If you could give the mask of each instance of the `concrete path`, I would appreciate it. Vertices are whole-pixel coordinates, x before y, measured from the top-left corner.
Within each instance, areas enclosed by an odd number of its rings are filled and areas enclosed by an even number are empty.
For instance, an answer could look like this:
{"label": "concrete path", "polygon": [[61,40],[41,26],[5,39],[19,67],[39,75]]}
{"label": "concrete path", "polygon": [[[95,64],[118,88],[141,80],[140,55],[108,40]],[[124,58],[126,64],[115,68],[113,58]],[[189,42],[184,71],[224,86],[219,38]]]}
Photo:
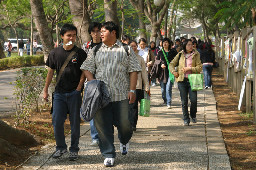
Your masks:
{"label": "concrete path", "polygon": [[[151,117],[139,117],[137,129],[130,142],[130,147],[128,155],[122,156],[119,151],[119,142],[116,134],[115,137],[115,144],[117,152],[117,156],[115,160],[115,166],[110,169],[171,169],[207,170],[218,169],[229,170],[231,169],[222,134],[217,116],[216,103],[213,93],[211,89],[203,90],[198,93],[198,114],[197,112],[198,123],[187,126],[183,126],[181,103],[178,89],[173,87],[173,98],[172,109],[167,109],[162,103],[160,87],[156,86],[151,88],[152,95],[151,98]],[[88,122],[81,127],[79,159],[74,162],[68,161],[68,154],[63,155],[61,159],[52,159],[52,154],[55,150],[54,144],[46,146],[36,155],[23,165],[20,169],[105,169],[103,162],[104,158],[102,157],[98,148],[89,146],[91,141]],[[66,138],[70,146],[70,135]]]}
{"label": "concrete path", "polygon": [[13,112],[14,112],[15,106],[13,93],[14,91],[14,84],[13,84],[16,79],[17,73],[16,75],[16,71],[19,69],[12,69],[14,70],[10,70],[2,71],[0,73],[0,118]]}

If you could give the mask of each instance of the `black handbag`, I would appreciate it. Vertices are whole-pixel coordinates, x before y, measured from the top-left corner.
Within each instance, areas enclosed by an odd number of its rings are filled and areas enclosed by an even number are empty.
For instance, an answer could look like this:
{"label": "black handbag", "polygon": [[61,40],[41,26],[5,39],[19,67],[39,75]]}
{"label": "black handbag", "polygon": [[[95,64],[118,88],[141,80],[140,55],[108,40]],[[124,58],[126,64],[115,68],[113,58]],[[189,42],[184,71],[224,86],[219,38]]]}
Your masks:
{"label": "black handbag", "polygon": [[[55,86],[54,90],[55,89],[60,80],[61,76],[64,71],[64,70],[73,56],[74,55],[75,55],[78,50],[77,46],[69,55],[62,66],[59,72],[59,74],[56,79],[56,83]],[[53,112],[53,107],[54,95],[54,91],[52,94],[52,104],[50,114],[54,113]]]}

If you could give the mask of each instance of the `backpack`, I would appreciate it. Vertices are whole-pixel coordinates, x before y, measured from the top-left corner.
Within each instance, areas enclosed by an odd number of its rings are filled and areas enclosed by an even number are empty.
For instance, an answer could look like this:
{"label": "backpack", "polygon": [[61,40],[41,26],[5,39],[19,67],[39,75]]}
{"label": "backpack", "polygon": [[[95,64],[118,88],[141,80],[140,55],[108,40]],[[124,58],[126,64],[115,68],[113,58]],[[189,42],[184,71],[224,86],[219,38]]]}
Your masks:
{"label": "backpack", "polygon": [[[94,52],[94,56],[96,56],[97,51],[101,48],[102,44],[101,42],[100,44],[98,44],[95,48],[93,52]],[[123,43],[122,44],[127,54],[128,57],[129,55],[129,49],[127,44]]]}

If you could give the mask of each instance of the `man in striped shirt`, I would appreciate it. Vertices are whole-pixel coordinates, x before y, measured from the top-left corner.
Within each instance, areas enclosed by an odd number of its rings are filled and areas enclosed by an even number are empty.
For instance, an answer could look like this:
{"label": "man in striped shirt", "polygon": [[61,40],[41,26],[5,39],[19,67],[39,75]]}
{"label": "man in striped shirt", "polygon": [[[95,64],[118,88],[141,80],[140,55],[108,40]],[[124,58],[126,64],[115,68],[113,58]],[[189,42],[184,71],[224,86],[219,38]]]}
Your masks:
{"label": "man in striped shirt", "polygon": [[129,47],[128,54],[126,51],[123,44],[118,40],[119,36],[119,27],[111,21],[104,23],[101,29],[101,34],[102,44],[95,54],[94,50],[98,47],[97,46],[89,51],[88,57],[81,67],[88,81],[95,79],[103,81],[107,85],[111,98],[111,102],[105,107],[97,112],[94,118],[96,128],[99,134],[99,146],[102,154],[105,158],[104,163],[105,166],[110,167],[114,165],[114,159],[116,155],[114,144],[114,126],[116,126],[118,130],[118,135],[120,142],[120,149],[122,154],[126,156],[129,146],[129,141],[132,136],[132,128],[129,119],[128,109],[129,103],[134,103],[135,99],[135,92],[137,80],[137,72],[141,72],[141,67],[133,50]]}

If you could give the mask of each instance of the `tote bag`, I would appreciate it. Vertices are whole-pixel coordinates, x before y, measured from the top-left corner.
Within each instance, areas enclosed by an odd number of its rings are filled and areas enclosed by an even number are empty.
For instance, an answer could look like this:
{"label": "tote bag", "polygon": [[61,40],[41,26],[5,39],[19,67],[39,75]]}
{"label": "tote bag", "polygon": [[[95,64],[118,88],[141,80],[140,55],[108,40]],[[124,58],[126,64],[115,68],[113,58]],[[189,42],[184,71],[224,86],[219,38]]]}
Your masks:
{"label": "tote bag", "polygon": [[141,116],[148,117],[150,116],[150,97],[145,91],[144,94],[144,99],[141,99],[140,106],[140,111],[139,115]]}
{"label": "tote bag", "polygon": [[204,89],[203,88],[203,74],[189,74],[188,77],[191,88],[192,91],[196,91]]}

